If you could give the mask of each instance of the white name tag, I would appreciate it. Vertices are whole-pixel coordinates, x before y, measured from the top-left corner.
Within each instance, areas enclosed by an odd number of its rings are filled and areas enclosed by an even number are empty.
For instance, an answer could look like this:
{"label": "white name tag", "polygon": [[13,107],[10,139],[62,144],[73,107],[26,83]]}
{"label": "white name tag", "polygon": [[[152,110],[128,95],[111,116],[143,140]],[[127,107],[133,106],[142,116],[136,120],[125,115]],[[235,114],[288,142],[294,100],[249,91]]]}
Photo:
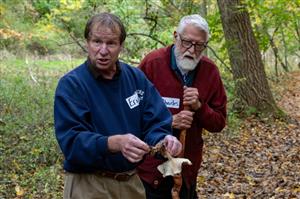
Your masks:
{"label": "white name tag", "polygon": [[126,102],[127,102],[130,108],[131,109],[132,109],[138,106],[140,102],[140,99],[137,93],[134,93],[133,95],[127,98],[126,97]]}
{"label": "white name tag", "polygon": [[180,104],[180,99],[178,98],[172,98],[166,97],[162,97],[164,101],[166,106],[169,108],[179,108]]}

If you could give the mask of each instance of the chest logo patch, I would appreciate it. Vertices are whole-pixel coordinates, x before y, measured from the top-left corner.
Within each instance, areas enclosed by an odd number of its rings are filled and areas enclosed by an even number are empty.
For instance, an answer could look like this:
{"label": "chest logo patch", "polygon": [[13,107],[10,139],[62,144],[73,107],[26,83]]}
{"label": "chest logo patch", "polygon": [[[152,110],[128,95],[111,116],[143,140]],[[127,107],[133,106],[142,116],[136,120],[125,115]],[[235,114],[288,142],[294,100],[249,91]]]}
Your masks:
{"label": "chest logo patch", "polygon": [[126,97],[126,101],[128,105],[130,108],[131,109],[135,108],[135,107],[139,106],[141,100],[143,100],[144,91],[140,90],[136,90],[133,95],[127,98]]}
{"label": "chest logo patch", "polygon": [[166,97],[162,97],[166,106],[169,108],[176,108],[178,109],[180,105],[180,99],[178,98],[172,98]]}

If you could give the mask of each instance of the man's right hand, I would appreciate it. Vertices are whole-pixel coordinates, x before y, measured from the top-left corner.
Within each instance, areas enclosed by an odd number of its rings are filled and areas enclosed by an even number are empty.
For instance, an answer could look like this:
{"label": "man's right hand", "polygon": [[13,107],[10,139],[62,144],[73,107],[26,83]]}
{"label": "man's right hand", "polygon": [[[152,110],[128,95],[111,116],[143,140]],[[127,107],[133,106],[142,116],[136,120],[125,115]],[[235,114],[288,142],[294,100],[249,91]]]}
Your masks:
{"label": "man's right hand", "polygon": [[124,135],[116,135],[108,137],[108,147],[111,152],[118,152],[120,151],[123,155],[129,161],[133,163],[138,162],[142,160],[143,156],[149,152],[150,151],[150,147],[144,142],[137,137],[131,134],[126,134]]}
{"label": "man's right hand", "polygon": [[182,130],[185,129],[189,129],[191,126],[193,119],[194,112],[187,110],[183,110],[178,113],[174,115],[173,114],[173,119],[172,126],[173,128]]}

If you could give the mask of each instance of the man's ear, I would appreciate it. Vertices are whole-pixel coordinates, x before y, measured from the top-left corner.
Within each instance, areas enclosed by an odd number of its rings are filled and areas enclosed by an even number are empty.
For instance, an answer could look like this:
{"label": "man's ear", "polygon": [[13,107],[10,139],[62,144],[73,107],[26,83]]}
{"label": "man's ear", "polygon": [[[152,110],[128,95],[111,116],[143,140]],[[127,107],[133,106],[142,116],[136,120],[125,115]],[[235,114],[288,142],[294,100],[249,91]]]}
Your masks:
{"label": "man's ear", "polygon": [[174,37],[177,37],[177,33],[178,34],[175,30],[173,33]]}
{"label": "man's ear", "polygon": [[175,30],[173,33],[174,37],[173,40],[175,44],[176,41],[176,37],[177,39],[178,34]]}

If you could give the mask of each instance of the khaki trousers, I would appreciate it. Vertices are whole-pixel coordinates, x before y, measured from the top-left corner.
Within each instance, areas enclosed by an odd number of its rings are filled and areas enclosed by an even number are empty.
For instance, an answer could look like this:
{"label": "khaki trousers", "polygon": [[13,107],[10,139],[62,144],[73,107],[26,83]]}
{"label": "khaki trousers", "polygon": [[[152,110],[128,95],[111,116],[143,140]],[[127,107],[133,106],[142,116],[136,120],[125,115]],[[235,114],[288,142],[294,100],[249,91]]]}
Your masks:
{"label": "khaki trousers", "polygon": [[140,179],[136,173],[127,181],[118,181],[114,179],[94,174],[78,174],[66,172],[65,176],[64,195],[64,199],[146,199],[145,191],[142,183]]}

